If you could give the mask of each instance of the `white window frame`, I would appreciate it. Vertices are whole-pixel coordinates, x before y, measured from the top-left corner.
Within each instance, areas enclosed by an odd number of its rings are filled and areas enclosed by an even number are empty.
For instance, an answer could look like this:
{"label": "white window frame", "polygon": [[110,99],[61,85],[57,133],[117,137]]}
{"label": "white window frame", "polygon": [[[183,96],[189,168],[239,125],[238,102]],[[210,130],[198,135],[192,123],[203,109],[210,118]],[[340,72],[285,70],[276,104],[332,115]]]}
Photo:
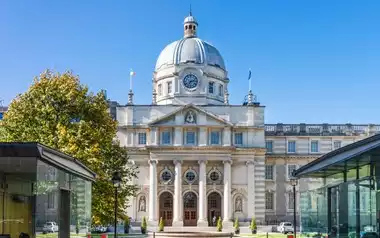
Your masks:
{"label": "white window frame", "polygon": [[[311,141],[310,139],[310,153],[320,153],[320,141],[316,139],[312,139]],[[317,142],[317,151],[312,151],[312,144],[313,142]]]}
{"label": "white window frame", "polygon": [[172,85],[173,87],[172,82],[173,81],[168,81],[167,84],[167,94],[171,94],[173,90],[172,89]]}
{"label": "white window frame", "polygon": [[[138,144],[141,145],[146,145],[147,141],[147,136],[146,132],[139,132],[138,135]],[[145,143],[140,143],[140,136],[143,136],[143,139]]]}
{"label": "white window frame", "polygon": [[[243,145],[243,132],[235,132],[234,135],[234,144],[237,145]],[[239,134],[241,135],[241,143],[236,143],[236,137],[237,139],[236,135]]]}
{"label": "white window frame", "polygon": [[[264,202],[264,204],[265,210],[270,211],[274,211],[275,209],[275,193],[271,191],[266,191],[264,197],[265,204]],[[272,198],[272,208],[267,208],[267,196],[265,195],[270,194],[271,194]]]}
{"label": "white window frame", "polygon": [[[342,147],[342,141],[340,140],[334,140],[333,143],[333,150],[334,150],[338,149]],[[337,148],[335,147],[335,143],[339,143],[339,147]]]}
{"label": "white window frame", "polygon": [[291,178],[291,175],[289,173],[289,166],[293,166],[294,165],[295,166],[295,170],[298,169],[298,165],[296,164],[286,164],[286,177],[288,182]]}
{"label": "white window frame", "polygon": [[[187,129],[186,131],[185,129],[184,137],[185,145],[196,145],[197,143],[197,131],[195,130]],[[187,140],[187,133],[190,133],[188,132],[194,133],[194,143],[189,143]]]}
{"label": "white window frame", "polygon": [[[172,143],[173,138],[172,133],[172,131],[170,130],[165,130],[161,131],[161,144],[164,145],[171,145]],[[169,133],[169,143],[164,143],[164,133]]]}
{"label": "white window frame", "polygon": [[[208,83],[208,87],[207,92],[210,94],[215,94],[215,82],[211,81]],[[212,83],[212,92],[210,92],[210,86]]]}
{"label": "white window frame", "polygon": [[[266,140],[265,143],[266,152],[269,153],[273,153],[273,144],[274,144],[273,140]],[[271,151],[268,151],[267,144],[267,143],[271,143]]]}
{"label": "white window frame", "polygon": [[[222,135],[221,130],[211,130],[210,133],[210,142],[209,140],[210,145],[220,145],[221,143],[221,139]],[[217,144],[213,143],[212,142],[212,133],[215,133],[216,131],[219,135],[218,138],[218,142]]]}
{"label": "white window frame", "polygon": [[[274,181],[275,179],[275,170],[274,172],[275,168],[275,165],[271,164],[266,164],[265,167],[265,173],[264,177],[265,175],[265,180],[270,181]],[[270,179],[268,179],[266,175],[267,175],[267,166],[270,166],[272,169],[272,178]]]}
{"label": "white window frame", "polygon": [[[296,153],[297,151],[296,147],[297,145],[296,140],[288,140],[287,143],[287,153]],[[290,151],[290,143],[294,143],[294,151]]]}

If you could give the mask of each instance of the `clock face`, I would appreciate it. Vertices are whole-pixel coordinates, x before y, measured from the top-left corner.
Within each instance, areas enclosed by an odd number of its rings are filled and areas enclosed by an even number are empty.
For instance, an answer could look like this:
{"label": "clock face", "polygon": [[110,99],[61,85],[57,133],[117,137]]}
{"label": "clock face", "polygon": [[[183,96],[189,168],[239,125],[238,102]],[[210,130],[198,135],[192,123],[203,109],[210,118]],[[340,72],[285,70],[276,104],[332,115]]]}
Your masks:
{"label": "clock face", "polygon": [[184,86],[188,89],[195,89],[197,87],[198,83],[198,78],[193,74],[188,74],[183,78],[183,82]]}

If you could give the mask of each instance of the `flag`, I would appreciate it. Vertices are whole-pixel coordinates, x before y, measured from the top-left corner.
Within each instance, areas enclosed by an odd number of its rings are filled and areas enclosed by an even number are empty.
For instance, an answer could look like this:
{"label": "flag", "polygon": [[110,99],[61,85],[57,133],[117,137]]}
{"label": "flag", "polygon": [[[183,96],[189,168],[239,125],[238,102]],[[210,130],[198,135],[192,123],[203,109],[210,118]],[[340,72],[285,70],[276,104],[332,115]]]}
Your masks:
{"label": "flag", "polygon": [[249,69],[248,81],[249,80],[251,79],[251,69]]}
{"label": "flag", "polygon": [[131,76],[135,76],[136,74],[131,68],[130,75]]}

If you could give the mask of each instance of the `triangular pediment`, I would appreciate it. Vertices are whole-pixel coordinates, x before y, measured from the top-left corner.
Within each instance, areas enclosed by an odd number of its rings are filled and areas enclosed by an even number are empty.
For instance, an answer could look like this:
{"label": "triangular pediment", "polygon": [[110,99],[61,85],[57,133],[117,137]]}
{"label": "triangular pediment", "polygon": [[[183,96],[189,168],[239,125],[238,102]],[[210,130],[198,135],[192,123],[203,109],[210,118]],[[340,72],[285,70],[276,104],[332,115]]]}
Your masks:
{"label": "triangular pediment", "polygon": [[189,105],[184,106],[150,122],[149,125],[152,126],[156,125],[156,126],[160,125],[164,126],[165,125],[169,126],[173,125],[186,125],[203,126],[207,125],[212,126],[232,126],[232,124],[228,121],[219,116],[205,110],[192,104],[187,104]]}

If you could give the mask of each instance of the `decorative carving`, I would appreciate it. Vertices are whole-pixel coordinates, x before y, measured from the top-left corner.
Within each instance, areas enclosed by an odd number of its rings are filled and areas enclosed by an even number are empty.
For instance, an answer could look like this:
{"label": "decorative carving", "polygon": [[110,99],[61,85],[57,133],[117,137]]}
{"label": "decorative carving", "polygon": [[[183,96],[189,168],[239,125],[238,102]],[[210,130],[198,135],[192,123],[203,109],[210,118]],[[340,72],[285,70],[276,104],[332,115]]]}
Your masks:
{"label": "decorative carving", "polygon": [[188,111],[185,116],[185,123],[195,124],[196,122],[196,116],[194,112],[192,111]]}
{"label": "decorative carving", "polygon": [[141,196],[139,200],[139,211],[145,212],[146,210],[146,201],[145,196]]}
{"label": "decorative carving", "polygon": [[236,199],[235,204],[235,212],[242,212],[242,200],[240,196],[239,195]]}

